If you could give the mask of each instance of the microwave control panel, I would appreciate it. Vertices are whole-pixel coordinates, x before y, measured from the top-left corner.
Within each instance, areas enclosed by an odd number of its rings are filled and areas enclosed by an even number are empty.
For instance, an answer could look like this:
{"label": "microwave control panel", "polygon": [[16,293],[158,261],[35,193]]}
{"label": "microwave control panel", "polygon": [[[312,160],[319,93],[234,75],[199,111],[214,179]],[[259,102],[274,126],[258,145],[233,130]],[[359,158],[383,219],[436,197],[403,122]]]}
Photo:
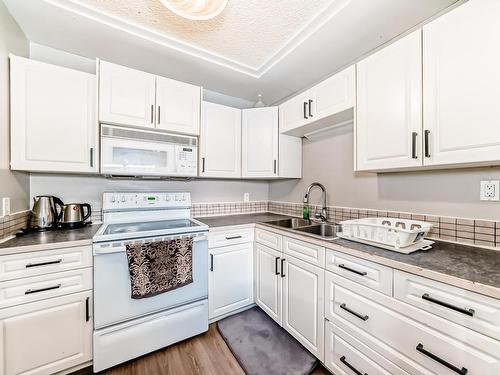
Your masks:
{"label": "microwave control panel", "polygon": [[177,172],[182,174],[191,175],[197,175],[197,147],[181,145],[176,145],[176,160]]}

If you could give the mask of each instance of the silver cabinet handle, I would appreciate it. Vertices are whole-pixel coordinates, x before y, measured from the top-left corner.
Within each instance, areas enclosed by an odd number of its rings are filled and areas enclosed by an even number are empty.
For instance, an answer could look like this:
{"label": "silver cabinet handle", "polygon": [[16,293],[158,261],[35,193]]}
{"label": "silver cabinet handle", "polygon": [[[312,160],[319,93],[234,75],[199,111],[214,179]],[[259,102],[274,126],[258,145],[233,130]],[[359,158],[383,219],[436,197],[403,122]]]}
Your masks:
{"label": "silver cabinet handle", "polygon": [[226,241],[227,240],[239,239],[243,237],[240,235],[235,236],[225,237]]}
{"label": "silver cabinet handle", "polygon": [[90,149],[90,167],[94,167],[94,149],[92,146]]}
{"label": "silver cabinet handle", "polygon": [[205,171],[205,157],[202,157],[202,173],[206,172]]}
{"label": "silver cabinet handle", "polygon": [[152,103],[151,107],[151,111],[150,112],[151,118],[150,120],[153,125],[154,121],[154,106]]}
{"label": "silver cabinet handle", "polygon": [[158,115],[157,124],[160,124],[161,120],[161,108],[162,107],[158,106],[158,112],[157,117]]}
{"label": "silver cabinet handle", "polygon": [[278,160],[274,159],[273,164],[273,169],[275,175],[277,172],[277,161]]}

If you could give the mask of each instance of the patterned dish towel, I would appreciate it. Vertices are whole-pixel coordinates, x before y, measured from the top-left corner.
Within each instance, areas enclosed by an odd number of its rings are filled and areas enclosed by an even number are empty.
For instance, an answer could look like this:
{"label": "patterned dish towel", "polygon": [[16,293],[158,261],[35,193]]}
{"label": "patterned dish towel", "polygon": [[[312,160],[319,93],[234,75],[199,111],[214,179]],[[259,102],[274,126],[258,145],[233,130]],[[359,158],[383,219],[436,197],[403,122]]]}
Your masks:
{"label": "patterned dish towel", "polygon": [[131,284],[131,298],[138,299],[150,297],[184,286],[193,282],[192,269],[192,260],[193,238],[181,238],[172,240],[146,243],[142,244],[126,244],[126,252],[128,261]]}

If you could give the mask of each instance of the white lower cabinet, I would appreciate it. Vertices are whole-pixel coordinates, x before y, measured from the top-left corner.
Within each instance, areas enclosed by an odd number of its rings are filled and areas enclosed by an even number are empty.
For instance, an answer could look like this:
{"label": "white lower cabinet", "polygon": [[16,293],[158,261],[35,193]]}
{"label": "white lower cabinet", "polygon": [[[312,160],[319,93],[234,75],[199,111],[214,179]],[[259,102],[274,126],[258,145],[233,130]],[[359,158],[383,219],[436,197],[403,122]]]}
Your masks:
{"label": "white lower cabinet", "polygon": [[260,307],[273,319],[279,324],[282,325],[282,305],[281,301],[282,297],[281,276],[280,270],[281,252],[270,248],[257,242],[255,245],[255,260],[256,264],[255,271],[255,302]]}
{"label": "white lower cabinet", "polygon": [[88,291],[69,295],[7,308],[0,310],[0,375],[35,374],[39,375],[55,373],[92,360],[92,348],[91,341],[93,326],[91,314],[92,291]]}
{"label": "white lower cabinet", "polygon": [[307,263],[298,259],[288,256],[283,264],[283,311],[282,326],[303,345],[320,360],[323,360],[324,342],[324,311],[323,307],[324,291],[324,270],[316,266]]}
{"label": "white lower cabinet", "polygon": [[[264,230],[258,229],[256,233],[255,256],[256,261],[255,276],[256,304],[262,308],[268,315],[284,328],[315,356],[322,361],[324,350],[324,269],[283,253],[281,245],[291,239]],[[267,247],[270,243],[274,248]]]}
{"label": "white lower cabinet", "polygon": [[369,347],[363,343],[336,326],[331,321],[325,320],[325,358],[324,363],[327,368],[335,374],[349,375],[354,374],[387,375],[406,375],[409,373],[404,371]]}
{"label": "white lower cabinet", "polygon": [[335,275],[329,274],[326,279],[329,286],[327,316],[343,329],[368,345],[379,348],[379,353],[405,370],[413,374],[478,374],[491,375],[500,373],[500,342],[419,309]]}
{"label": "white lower cabinet", "polygon": [[209,250],[210,259],[209,286],[209,319],[221,317],[253,303],[253,246],[252,242],[245,243],[214,248]]}

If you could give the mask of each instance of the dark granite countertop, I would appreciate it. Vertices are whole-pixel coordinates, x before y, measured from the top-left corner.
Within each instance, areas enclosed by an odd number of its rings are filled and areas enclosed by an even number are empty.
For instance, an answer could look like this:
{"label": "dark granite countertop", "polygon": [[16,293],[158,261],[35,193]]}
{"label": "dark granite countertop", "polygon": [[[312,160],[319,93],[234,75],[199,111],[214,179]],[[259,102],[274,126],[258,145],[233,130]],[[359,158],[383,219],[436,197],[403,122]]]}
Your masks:
{"label": "dark granite countertop", "polygon": [[253,224],[259,222],[263,222],[275,220],[285,219],[290,216],[281,215],[272,213],[254,213],[252,214],[243,214],[222,216],[218,216],[197,218],[195,219],[202,222],[207,225],[211,228],[229,226],[238,225]]}
{"label": "dark granite countertop", "polygon": [[219,227],[254,223],[263,225],[267,229],[320,245],[342,252],[401,270],[443,282],[497,298],[500,298],[500,251],[466,245],[437,241],[433,245],[432,249],[425,251],[419,251],[409,254],[404,254],[343,239],[325,240],[310,237],[293,230],[266,225],[265,222],[289,217],[289,216],[267,213],[260,213],[199,218],[197,219],[211,227]]}
{"label": "dark granite countertop", "polygon": [[70,229],[31,233],[21,236],[13,238],[0,244],[0,255],[30,251],[44,250],[69,246],[92,244],[92,238],[99,228],[99,224],[89,225],[83,228],[68,230]]}

